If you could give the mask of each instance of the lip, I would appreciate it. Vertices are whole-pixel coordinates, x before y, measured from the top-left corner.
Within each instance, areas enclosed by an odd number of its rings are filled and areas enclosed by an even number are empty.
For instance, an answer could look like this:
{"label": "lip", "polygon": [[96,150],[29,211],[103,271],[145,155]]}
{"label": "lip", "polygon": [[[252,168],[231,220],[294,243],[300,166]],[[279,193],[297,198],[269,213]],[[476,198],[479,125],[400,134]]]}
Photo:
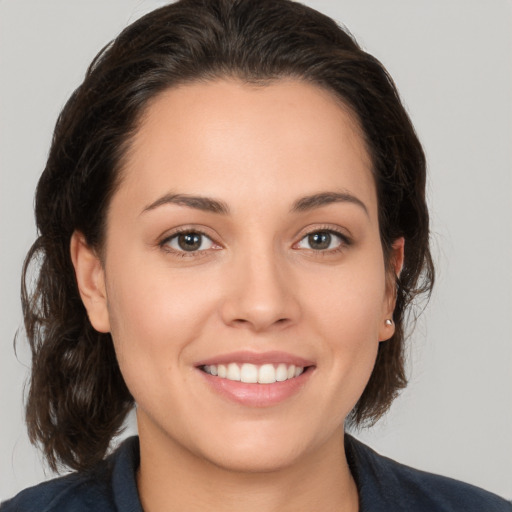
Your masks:
{"label": "lip", "polygon": [[[243,351],[219,355],[197,363],[196,369],[210,390],[217,395],[224,399],[246,407],[258,408],[271,407],[284,402],[300,392],[308,382],[314,371],[315,366],[313,362],[291,354],[277,351],[258,353]],[[260,365],[265,363],[274,364],[283,363],[306,368],[300,376],[285,381],[269,384],[245,383],[211,375],[201,370],[201,366],[208,365],[228,364],[233,362],[239,364],[248,363]]]}
{"label": "lip", "polygon": [[314,366],[314,362],[285,352],[277,351],[272,351],[259,353],[246,351],[239,351],[220,355],[204,360],[198,362],[194,365],[197,367],[208,365],[214,365],[234,363],[242,364],[247,363],[258,365],[267,364],[277,364],[281,363],[303,367],[307,367]]}

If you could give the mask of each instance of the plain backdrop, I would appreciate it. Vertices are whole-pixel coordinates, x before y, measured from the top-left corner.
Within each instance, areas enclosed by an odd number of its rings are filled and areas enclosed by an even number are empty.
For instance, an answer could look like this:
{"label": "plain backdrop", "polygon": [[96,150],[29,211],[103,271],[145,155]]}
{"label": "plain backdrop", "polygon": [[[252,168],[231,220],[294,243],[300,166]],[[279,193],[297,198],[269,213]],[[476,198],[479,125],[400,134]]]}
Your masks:
{"label": "plain backdrop", "polygon": [[[512,499],[512,162],[512,2],[508,0],[312,0],[305,2],[345,24],[364,47],[382,61],[395,80],[425,148],[429,163],[428,197],[431,208],[434,251],[439,273],[434,295],[409,342],[409,387],[394,404],[389,414],[371,430],[356,434],[379,451],[412,466],[462,479]],[[0,500],[51,475],[44,474],[38,454],[28,443],[23,420],[22,394],[30,360],[25,340],[20,334],[17,358],[13,349],[13,336],[22,323],[19,299],[19,285],[22,261],[35,236],[32,208],[34,189],[45,162],[55,120],[66,99],[81,80],[86,68],[96,53],[126,25],[164,2],[149,0],[0,0],[0,419]]]}

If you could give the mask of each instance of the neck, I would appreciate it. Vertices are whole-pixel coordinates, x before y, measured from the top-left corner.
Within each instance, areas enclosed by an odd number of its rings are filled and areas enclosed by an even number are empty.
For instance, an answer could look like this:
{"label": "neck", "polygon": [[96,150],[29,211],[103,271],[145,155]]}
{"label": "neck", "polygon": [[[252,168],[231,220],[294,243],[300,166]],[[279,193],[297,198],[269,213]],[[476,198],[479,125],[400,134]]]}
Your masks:
{"label": "neck", "polygon": [[342,430],[315,451],[287,466],[265,471],[236,471],[221,467],[192,453],[182,446],[178,445],[164,434],[147,436],[144,430],[139,430],[141,463],[137,479],[139,494],[145,512],[168,512],[186,510],[190,512],[213,510],[220,512],[237,512],[242,509],[246,512],[296,512],[318,512],[358,512],[358,493],[346,460]]}

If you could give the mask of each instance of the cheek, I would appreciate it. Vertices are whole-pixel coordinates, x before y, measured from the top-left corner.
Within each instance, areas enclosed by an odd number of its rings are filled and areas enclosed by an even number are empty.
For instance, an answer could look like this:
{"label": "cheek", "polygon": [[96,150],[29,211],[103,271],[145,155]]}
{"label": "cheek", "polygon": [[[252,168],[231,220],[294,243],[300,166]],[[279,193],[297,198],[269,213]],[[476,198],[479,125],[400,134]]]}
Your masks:
{"label": "cheek", "polygon": [[214,309],[214,302],[211,288],[205,288],[205,276],[196,270],[189,272],[176,272],[171,269],[153,264],[142,259],[126,257],[122,260],[118,257],[115,264],[107,274],[107,285],[108,307],[113,338],[120,364],[130,362],[142,365],[144,361],[157,367],[162,367],[162,360],[168,365],[175,365],[191,340],[196,338]]}
{"label": "cheek", "polygon": [[377,253],[371,265],[364,263],[360,266],[353,266],[325,276],[317,275],[313,286],[309,285],[308,302],[309,316],[314,324],[314,329],[325,341],[326,350],[323,357],[323,363],[334,375],[339,377],[337,384],[342,392],[339,396],[351,396],[355,404],[370,377],[376,358],[381,330],[383,305],[386,300],[386,280],[382,260]]}
{"label": "cheek", "polygon": [[319,323],[319,327],[324,326],[333,334],[338,333],[340,339],[353,340],[357,346],[363,340],[373,341],[377,338],[381,324],[383,307],[386,302],[386,282],[383,263],[376,257],[372,264],[363,264],[356,266],[348,266],[335,272],[317,273],[314,279],[308,279],[303,288],[302,294],[307,300],[309,309],[315,312]]}
{"label": "cheek", "polygon": [[121,371],[127,386],[139,407],[148,412],[155,412],[153,403],[168,403],[170,390],[179,388],[182,383],[178,382],[178,376],[185,377],[180,370],[189,341],[197,335],[198,325],[197,305],[187,293],[180,293],[180,284],[171,285],[166,276],[142,267],[122,266],[111,273],[107,285],[111,331],[117,357]]}

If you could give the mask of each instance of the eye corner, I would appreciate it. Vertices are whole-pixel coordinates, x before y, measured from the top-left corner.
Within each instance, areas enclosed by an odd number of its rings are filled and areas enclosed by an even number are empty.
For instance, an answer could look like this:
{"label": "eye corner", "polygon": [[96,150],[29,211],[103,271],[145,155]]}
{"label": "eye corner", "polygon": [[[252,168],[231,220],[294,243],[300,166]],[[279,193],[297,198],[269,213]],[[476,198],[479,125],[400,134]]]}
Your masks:
{"label": "eye corner", "polygon": [[224,248],[211,235],[204,232],[204,230],[188,226],[176,229],[162,237],[158,244],[161,249],[167,253],[177,257],[198,257],[205,256],[211,252]]}
{"label": "eye corner", "polygon": [[[318,254],[326,255],[339,252],[352,245],[352,239],[346,234],[337,229],[330,227],[317,227],[319,228],[309,230],[301,235],[299,240],[292,245],[292,248],[298,250],[304,250]],[[312,246],[317,243],[316,247]]]}

